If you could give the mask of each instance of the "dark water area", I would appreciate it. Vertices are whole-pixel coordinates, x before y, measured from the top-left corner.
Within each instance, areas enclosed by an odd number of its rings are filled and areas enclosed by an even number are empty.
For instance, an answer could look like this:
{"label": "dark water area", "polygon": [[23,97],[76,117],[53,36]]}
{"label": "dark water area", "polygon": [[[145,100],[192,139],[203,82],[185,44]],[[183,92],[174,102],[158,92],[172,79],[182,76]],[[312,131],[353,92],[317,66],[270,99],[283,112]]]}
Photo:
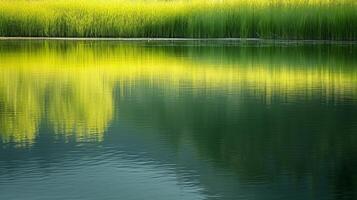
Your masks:
{"label": "dark water area", "polygon": [[357,68],[356,45],[320,44],[274,44],[247,42],[199,42],[185,41],[167,42],[71,41],[0,41],[0,199],[166,199],[357,199]]}

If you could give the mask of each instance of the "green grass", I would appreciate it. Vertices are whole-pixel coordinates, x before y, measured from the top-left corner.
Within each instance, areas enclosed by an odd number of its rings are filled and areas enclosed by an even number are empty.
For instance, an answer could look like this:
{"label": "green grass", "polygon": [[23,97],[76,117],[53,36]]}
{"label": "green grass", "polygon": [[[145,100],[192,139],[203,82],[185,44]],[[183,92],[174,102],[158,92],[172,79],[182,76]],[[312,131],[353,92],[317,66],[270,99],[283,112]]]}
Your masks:
{"label": "green grass", "polygon": [[57,1],[51,0],[15,0],[0,0],[0,36],[63,37],[162,37],[169,38],[173,37],[196,38],[257,38],[280,39],[313,39],[336,40],[357,40],[357,4],[355,0],[258,0],[204,1],[200,0],[192,1],[152,1],[94,0],[61,0]]}

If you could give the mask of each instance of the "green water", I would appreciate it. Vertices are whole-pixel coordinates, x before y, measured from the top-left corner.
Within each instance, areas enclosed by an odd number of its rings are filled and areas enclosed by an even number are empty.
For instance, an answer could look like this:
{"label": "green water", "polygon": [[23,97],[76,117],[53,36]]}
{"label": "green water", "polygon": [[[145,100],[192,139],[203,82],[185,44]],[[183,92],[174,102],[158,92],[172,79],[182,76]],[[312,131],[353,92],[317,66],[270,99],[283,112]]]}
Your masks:
{"label": "green water", "polygon": [[356,199],[357,195],[357,62],[356,45],[320,44],[280,44],[244,42],[187,42],[49,41],[0,41],[0,199],[195,199]]}

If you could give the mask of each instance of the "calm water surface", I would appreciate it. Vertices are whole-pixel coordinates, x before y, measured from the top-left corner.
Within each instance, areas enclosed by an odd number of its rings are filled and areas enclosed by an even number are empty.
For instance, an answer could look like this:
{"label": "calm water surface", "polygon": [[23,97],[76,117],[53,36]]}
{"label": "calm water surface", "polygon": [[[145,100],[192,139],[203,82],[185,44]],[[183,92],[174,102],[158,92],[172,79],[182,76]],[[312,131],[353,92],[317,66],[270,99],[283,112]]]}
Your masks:
{"label": "calm water surface", "polygon": [[351,199],[357,198],[357,67],[356,46],[347,45],[245,44],[194,42],[161,42],[27,41],[0,41],[0,199],[75,199],[127,199],[161,199],[165,200],[180,199]]}

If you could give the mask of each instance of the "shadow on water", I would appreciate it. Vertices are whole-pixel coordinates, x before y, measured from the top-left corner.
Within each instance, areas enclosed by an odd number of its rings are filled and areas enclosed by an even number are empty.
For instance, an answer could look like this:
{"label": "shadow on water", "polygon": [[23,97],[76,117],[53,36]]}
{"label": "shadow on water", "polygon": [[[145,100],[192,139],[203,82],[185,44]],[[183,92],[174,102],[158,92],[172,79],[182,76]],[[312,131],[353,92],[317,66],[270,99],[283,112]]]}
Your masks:
{"label": "shadow on water", "polygon": [[[203,42],[156,42],[30,41],[24,42],[0,41],[0,135],[2,142],[0,146],[0,185],[9,187],[8,192],[2,191],[4,197],[10,197],[23,173],[29,172],[29,179],[39,184],[48,184],[34,178],[36,173],[48,175],[58,174],[78,184],[88,181],[87,177],[74,181],[70,179],[77,176],[84,166],[116,166],[124,161],[129,169],[142,164],[162,168],[162,174],[150,178],[162,181],[167,174],[173,173],[182,189],[169,198],[177,199],[191,188],[196,188],[200,198],[207,199],[352,199],[357,197],[357,150],[355,146],[357,139],[357,62],[355,45],[298,44],[294,45],[249,43],[237,44],[222,44]],[[129,184],[111,179],[114,174],[109,175],[103,172],[91,175],[107,184]],[[108,197],[126,194],[122,186]],[[93,187],[98,197],[108,188]],[[142,187],[140,191],[147,192],[151,187]],[[159,192],[150,197],[161,197]],[[55,183],[61,190],[60,181]],[[134,181],[133,186],[141,181]]]}

